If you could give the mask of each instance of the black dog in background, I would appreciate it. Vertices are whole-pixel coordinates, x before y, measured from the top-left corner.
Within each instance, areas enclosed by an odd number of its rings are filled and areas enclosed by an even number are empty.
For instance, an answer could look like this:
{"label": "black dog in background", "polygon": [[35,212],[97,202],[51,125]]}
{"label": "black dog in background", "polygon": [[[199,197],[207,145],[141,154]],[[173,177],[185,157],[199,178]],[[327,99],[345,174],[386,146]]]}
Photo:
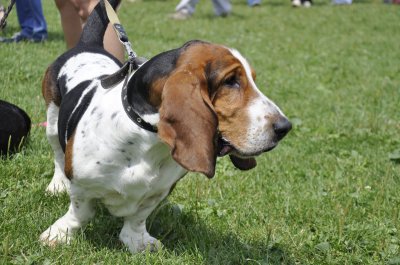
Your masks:
{"label": "black dog in background", "polygon": [[0,156],[5,156],[13,153],[19,150],[21,146],[26,140],[26,139],[31,127],[31,121],[29,117],[25,111],[14,105],[5,101],[0,100]]}

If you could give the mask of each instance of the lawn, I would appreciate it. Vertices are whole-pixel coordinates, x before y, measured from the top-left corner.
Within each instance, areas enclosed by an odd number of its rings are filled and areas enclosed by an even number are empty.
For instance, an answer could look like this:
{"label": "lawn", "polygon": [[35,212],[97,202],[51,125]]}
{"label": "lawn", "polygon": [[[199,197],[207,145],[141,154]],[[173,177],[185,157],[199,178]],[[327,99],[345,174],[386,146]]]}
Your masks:
{"label": "lawn", "polygon": [[[288,0],[264,0],[259,8],[250,9],[244,1],[233,0],[233,14],[226,18],[214,18],[210,1],[201,1],[193,18],[188,21],[171,21],[167,16],[178,2],[167,0],[145,0],[134,3],[124,2],[119,16],[139,56],[150,57],[160,52],[177,47],[191,39],[201,39],[224,44],[237,49],[249,59],[257,73],[257,84],[264,93],[278,104],[294,124],[294,128],[275,150],[258,157],[258,167],[246,173],[235,170],[226,157],[219,160],[216,175],[211,181],[199,174],[188,174],[164,203],[148,219],[149,232],[163,242],[165,248],[155,253],[130,254],[117,239],[123,220],[110,216],[100,203],[96,216],[70,245],[53,248],[43,247],[38,241],[39,234],[67,210],[69,201],[67,195],[55,197],[47,196],[44,191],[52,176],[52,153],[46,139],[44,127],[33,125],[28,145],[12,158],[0,161],[0,264],[341,264],[400,264],[400,48],[399,6],[386,5],[377,0],[356,1],[352,6],[333,6],[327,1],[318,0],[311,9],[292,9]],[[46,67],[66,49],[54,1],[43,1],[49,32],[49,40],[42,44],[25,43],[6,45],[0,43],[0,97],[25,109],[35,125],[45,120],[45,107],[41,94],[41,80]],[[4,35],[9,36],[19,29],[14,9]]]}

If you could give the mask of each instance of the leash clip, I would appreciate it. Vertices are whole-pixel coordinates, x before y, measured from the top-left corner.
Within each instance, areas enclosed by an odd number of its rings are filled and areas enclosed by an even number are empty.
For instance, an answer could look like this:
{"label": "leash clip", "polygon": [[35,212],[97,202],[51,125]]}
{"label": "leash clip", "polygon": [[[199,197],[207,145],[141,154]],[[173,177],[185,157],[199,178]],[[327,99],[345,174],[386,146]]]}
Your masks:
{"label": "leash clip", "polygon": [[136,53],[133,51],[131,43],[130,43],[127,35],[125,30],[120,22],[118,17],[116,13],[108,1],[109,0],[103,0],[104,3],[107,16],[112,25],[114,30],[118,36],[119,40],[123,45],[128,55],[128,61],[134,66],[134,70],[138,68],[138,66],[135,62],[135,58],[137,57]]}
{"label": "leash clip", "polygon": [[133,51],[131,43],[130,43],[127,35],[126,32],[121,24],[117,23],[113,23],[113,26],[115,30],[116,31],[120,41],[123,44],[126,51],[128,55],[128,62],[129,60],[132,64],[134,62],[136,57],[137,57],[137,54]]}
{"label": "leash clip", "polygon": [[135,124],[144,129],[151,132],[156,133],[158,131],[157,127],[147,122],[135,111],[133,107],[128,101],[127,90],[127,86],[129,78],[134,69],[136,70],[147,60],[143,58],[138,58],[135,52],[133,51],[132,46],[124,29],[120,22],[116,13],[108,1],[109,0],[103,0],[105,7],[107,16],[115,31],[120,41],[123,45],[128,55],[128,59],[121,69],[112,75],[106,77],[101,80],[103,87],[109,88],[123,81],[121,94],[122,104],[124,109],[128,116]]}

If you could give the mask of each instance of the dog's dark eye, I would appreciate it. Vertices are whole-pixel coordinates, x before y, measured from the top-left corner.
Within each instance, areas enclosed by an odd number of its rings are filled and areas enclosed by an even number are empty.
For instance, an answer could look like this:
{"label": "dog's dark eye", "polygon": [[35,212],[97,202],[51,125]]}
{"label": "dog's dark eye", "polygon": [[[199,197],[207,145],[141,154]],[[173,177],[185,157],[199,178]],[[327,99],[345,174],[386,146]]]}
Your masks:
{"label": "dog's dark eye", "polygon": [[240,86],[239,80],[237,79],[235,75],[232,76],[228,78],[224,81],[224,85],[229,87],[232,88],[239,88]]}

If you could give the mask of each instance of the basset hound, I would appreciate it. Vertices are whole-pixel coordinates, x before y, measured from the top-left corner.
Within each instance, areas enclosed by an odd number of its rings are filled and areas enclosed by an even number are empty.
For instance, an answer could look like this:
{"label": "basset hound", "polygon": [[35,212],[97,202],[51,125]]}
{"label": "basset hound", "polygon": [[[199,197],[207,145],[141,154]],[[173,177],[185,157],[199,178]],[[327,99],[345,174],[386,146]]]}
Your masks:
{"label": "basset hound", "polygon": [[[257,166],[254,157],[274,148],[291,128],[291,124],[279,108],[259,91],[255,83],[255,73],[246,60],[238,51],[224,46],[201,41],[189,41],[179,48],[161,53],[144,63],[130,76],[125,85],[123,81],[110,88],[104,88],[106,78],[119,70],[122,65],[102,47],[102,39],[108,20],[99,4],[92,13],[85,27],[78,45],[61,56],[49,67],[44,77],[42,90],[47,106],[47,137],[54,151],[55,173],[47,189],[50,193],[69,191],[70,202],[69,211],[41,234],[40,239],[44,244],[68,243],[75,232],[87,223],[94,215],[93,200],[100,200],[112,215],[125,218],[119,238],[133,254],[148,248],[157,249],[161,244],[146,231],[146,219],[159,203],[169,194],[175,183],[189,171],[202,173],[210,178],[214,176],[217,156],[229,155],[234,165],[243,170]],[[150,126],[141,126],[141,120]]]}

